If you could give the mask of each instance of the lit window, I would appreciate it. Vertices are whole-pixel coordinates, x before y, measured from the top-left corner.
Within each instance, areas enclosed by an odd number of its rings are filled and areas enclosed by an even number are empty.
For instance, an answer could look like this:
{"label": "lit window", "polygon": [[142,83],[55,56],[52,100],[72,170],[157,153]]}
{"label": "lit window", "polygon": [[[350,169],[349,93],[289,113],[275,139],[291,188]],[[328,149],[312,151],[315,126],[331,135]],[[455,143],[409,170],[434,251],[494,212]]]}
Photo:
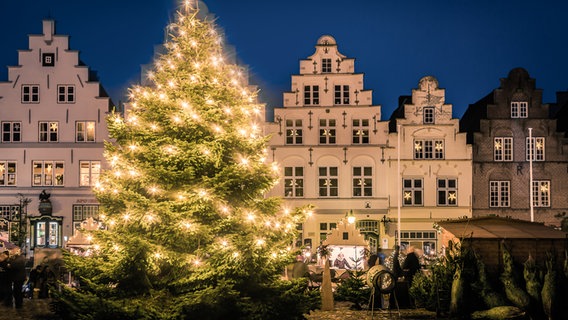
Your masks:
{"label": "lit window", "polygon": [[292,120],[294,119],[287,119],[286,122],[286,144],[302,144],[302,120],[300,119]]}
{"label": "lit window", "polygon": [[93,218],[94,220],[98,220],[99,216],[99,204],[88,204],[84,205],[73,205],[73,235],[76,231],[82,227],[82,223],[89,218]]}
{"label": "lit window", "polygon": [[21,142],[21,122],[2,122],[2,142]]}
{"label": "lit window", "polygon": [[76,142],[95,142],[95,122],[93,121],[80,121],[76,122]]}
{"label": "lit window", "polygon": [[407,179],[403,179],[403,191],[402,195],[403,199],[403,204],[406,206],[423,206],[423,183],[422,179],[411,179],[405,178]]}
{"label": "lit window", "polygon": [[59,85],[58,88],[58,95],[57,102],[60,103],[74,103],[75,101],[75,86],[71,85]]}
{"label": "lit window", "polygon": [[437,204],[440,206],[457,206],[457,179],[437,179],[437,189],[438,195]]}
{"label": "lit window", "polygon": [[444,140],[414,140],[414,159],[444,159]]}
{"label": "lit window", "polygon": [[39,122],[39,141],[42,142],[57,142],[58,140],[58,122],[49,122],[45,121],[47,122]]}
{"label": "lit window", "polygon": [[550,207],[550,181],[540,180],[535,180],[532,184],[532,190],[533,206],[538,207]]}
{"label": "lit window", "polygon": [[21,98],[21,102],[24,103],[39,103],[39,85],[22,85]]}
{"label": "lit window", "polygon": [[318,167],[319,191],[319,197],[338,197],[338,167]]}
{"label": "lit window", "polygon": [[353,173],[352,177],[353,185],[353,197],[371,197],[373,194],[373,188],[372,167],[353,167]]}
{"label": "lit window", "polygon": [[490,207],[510,207],[510,181],[490,181]]}
{"label": "lit window", "polygon": [[513,150],[513,137],[494,137],[494,161],[513,161],[513,156],[512,158]]}
{"label": "lit window", "polygon": [[98,182],[101,170],[101,165],[100,161],[80,161],[80,186],[93,186]]}
{"label": "lit window", "polygon": [[322,144],[335,144],[336,142],[336,120],[334,119],[320,119],[319,122],[319,143]]}
{"label": "lit window", "polygon": [[16,162],[12,161],[0,161],[0,186],[16,186],[17,171],[17,167]]}
{"label": "lit window", "polygon": [[[531,141],[527,136],[526,141],[526,161],[530,161],[532,159],[532,161],[545,161],[545,137],[532,137]],[[531,156],[532,152],[532,157]]]}
{"label": "lit window", "polygon": [[353,144],[368,144],[369,142],[369,119],[353,119],[352,122],[352,140]]}
{"label": "lit window", "polygon": [[285,197],[303,197],[303,167],[284,167],[284,179]]}
{"label": "lit window", "polygon": [[32,186],[64,186],[64,161],[33,161],[33,177]]}

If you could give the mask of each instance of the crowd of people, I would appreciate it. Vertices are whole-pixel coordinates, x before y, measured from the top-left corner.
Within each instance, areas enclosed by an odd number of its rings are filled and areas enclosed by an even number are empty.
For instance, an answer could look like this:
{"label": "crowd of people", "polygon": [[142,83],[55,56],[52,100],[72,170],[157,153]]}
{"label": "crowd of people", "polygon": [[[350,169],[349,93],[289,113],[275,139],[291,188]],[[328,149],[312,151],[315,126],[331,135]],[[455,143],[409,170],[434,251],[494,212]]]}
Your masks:
{"label": "crowd of people", "polygon": [[22,308],[24,298],[34,298],[34,292],[37,292],[37,298],[47,298],[49,295],[49,286],[55,281],[55,275],[50,269],[47,264],[40,264],[31,270],[28,278],[26,267],[26,260],[25,256],[21,254],[20,248],[16,247],[10,250],[2,250],[0,253],[0,300],[3,306],[11,308],[14,307],[18,309]]}

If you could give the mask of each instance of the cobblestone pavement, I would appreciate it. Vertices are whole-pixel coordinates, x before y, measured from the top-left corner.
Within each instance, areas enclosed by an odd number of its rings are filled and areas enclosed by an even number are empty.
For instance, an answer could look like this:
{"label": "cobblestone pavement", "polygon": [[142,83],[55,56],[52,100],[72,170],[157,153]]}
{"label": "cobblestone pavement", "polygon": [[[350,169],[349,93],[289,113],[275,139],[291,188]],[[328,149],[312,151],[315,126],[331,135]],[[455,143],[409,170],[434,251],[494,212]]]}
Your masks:
{"label": "cobblestone pavement", "polygon": [[0,305],[0,320],[55,320],[57,319],[51,312],[49,308],[50,299],[24,299],[23,307],[20,309],[11,308]]}

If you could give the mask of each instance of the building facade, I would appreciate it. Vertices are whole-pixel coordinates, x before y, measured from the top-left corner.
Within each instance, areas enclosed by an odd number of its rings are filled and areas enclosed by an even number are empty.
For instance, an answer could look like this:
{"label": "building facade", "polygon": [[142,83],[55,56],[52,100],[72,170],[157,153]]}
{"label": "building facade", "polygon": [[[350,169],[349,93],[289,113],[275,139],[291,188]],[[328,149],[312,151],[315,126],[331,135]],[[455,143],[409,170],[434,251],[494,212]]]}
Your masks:
{"label": "building facade", "polygon": [[388,212],[387,175],[388,163],[380,151],[386,145],[387,123],[380,122],[381,106],[372,105],[372,91],[364,88],[364,74],[355,72],[355,60],[341,54],[333,37],[326,35],[318,39],[314,53],[306,59],[301,60],[299,74],[291,76],[291,91],[283,93],[283,107],[274,109],[274,121],[266,124],[266,133],[271,136],[270,142],[269,159],[277,163],[281,170],[281,181],[269,194],[284,197],[286,206],[292,208],[310,204],[315,206],[313,213],[300,228],[302,235],[297,244],[316,248],[347,214],[355,216],[359,230],[365,235],[373,251],[379,246],[380,220]]}
{"label": "building facade", "polygon": [[[54,20],[43,20],[43,34],[29,35],[29,49],[18,51],[18,65],[8,67],[8,80],[0,83],[0,118],[2,131],[0,147],[0,198],[2,237],[13,242],[26,242],[27,249],[62,247],[78,226],[89,217],[98,217],[98,204],[90,188],[97,182],[101,170],[105,165],[103,155],[103,141],[109,137],[105,119],[112,107],[112,103],[93,72],[79,59],[79,51],[69,49],[69,36],[56,34]],[[25,225],[28,217],[32,225]]]}
{"label": "building facade", "polygon": [[536,88],[534,79],[523,68],[517,68],[510,71],[507,78],[501,79],[501,86],[476,103],[469,106],[460,121],[461,130],[467,133],[468,143],[473,144],[473,199],[472,204],[473,216],[482,216],[493,215],[543,223],[547,225],[559,226],[561,221],[558,215],[568,211],[568,200],[566,196],[568,173],[568,151],[563,132],[557,131],[557,120],[552,117],[548,104],[542,104],[542,90]]}
{"label": "building facade", "polygon": [[439,251],[438,238],[434,223],[441,220],[471,217],[471,207],[472,189],[471,185],[472,159],[471,145],[466,144],[466,135],[459,132],[459,119],[453,118],[452,105],[445,103],[445,89],[440,88],[437,78],[430,76],[422,77],[410,96],[402,96],[399,100],[399,106],[393,113],[389,122],[389,132],[387,153],[388,174],[388,215],[384,225],[390,225],[383,244],[383,248],[391,248],[394,242],[398,242],[400,220],[400,240],[402,246],[410,245],[423,250],[426,255],[434,255]]}

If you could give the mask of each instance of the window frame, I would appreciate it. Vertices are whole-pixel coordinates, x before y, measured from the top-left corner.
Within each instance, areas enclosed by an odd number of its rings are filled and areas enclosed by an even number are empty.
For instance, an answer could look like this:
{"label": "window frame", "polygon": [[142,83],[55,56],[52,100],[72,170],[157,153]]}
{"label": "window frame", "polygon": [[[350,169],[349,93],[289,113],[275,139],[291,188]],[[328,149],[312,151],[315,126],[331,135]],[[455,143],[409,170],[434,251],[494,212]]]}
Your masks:
{"label": "window frame", "polygon": [[332,119],[322,118],[319,121],[319,144],[337,144],[337,123],[336,119],[330,118]]}
{"label": "window frame", "polygon": [[[437,194],[437,206],[442,206],[446,207],[453,206],[458,206],[458,182],[457,178],[450,177],[452,178],[438,178],[436,182]],[[440,185],[443,181],[444,185]]]}
{"label": "window frame", "polygon": [[352,144],[370,144],[370,119],[352,119]]}
{"label": "window frame", "polygon": [[[23,141],[21,141],[22,131],[21,132],[22,125],[21,121],[2,121],[1,123],[2,137],[2,142],[5,143],[19,143]],[[6,125],[8,125],[8,128],[6,128]],[[17,135],[17,141],[15,138]]]}
{"label": "window frame", "polygon": [[21,87],[21,103],[24,104],[36,104],[40,103],[40,88],[39,84],[23,84]]}
{"label": "window frame", "polygon": [[[0,160],[0,187],[10,187],[17,186],[17,161],[4,160]],[[11,170],[12,167],[12,172]]]}
{"label": "window frame", "polygon": [[[89,143],[96,142],[96,122],[94,121],[76,121],[75,128],[75,142],[80,142]],[[82,125],[84,129],[79,128],[81,127]]]}
{"label": "window frame", "polygon": [[60,104],[74,104],[76,101],[76,93],[75,86],[73,85],[58,85],[57,88],[57,103]]}
{"label": "window frame", "polygon": [[435,108],[433,107],[424,107],[423,110],[423,124],[435,124]]}
{"label": "window frame", "polygon": [[289,198],[299,198],[304,197],[304,166],[290,166],[288,167],[284,167],[284,197]]}
{"label": "window frame", "polygon": [[321,61],[321,73],[331,73],[332,71],[332,59],[330,58],[322,58]]}
{"label": "window frame", "polygon": [[[80,160],[79,163],[79,187],[91,187],[95,185],[99,180],[101,172],[101,161],[95,160]],[[84,167],[85,164],[88,167]]]}
{"label": "window frame", "polygon": [[[57,160],[32,160],[32,186],[40,186],[65,187],[65,162]],[[38,163],[41,166],[37,167]],[[48,164],[52,166],[47,167]],[[39,168],[39,171],[35,170]],[[45,171],[52,171],[48,172]]]}
{"label": "window frame", "polygon": [[373,166],[352,166],[352,196],[357,198],[366,197],[373,197]]}
{"label": "window frame", "polygon": [[443,160],[445,157],[445,141],[442,139],[415,139],[413,144],[414,152],[413,152],[415,160],[432,160],[430,159],[439,160]]}
{"label": "window frame", "polygon": [[551,185],[550,180],[533,180],[532,189],[531,191],[533,204],[534,207],[551,207]]}
{"label": "window frame", "polygon": [[53,142],[59,142],[59,121],[39,121],[38,126],[38,142],[44,142],[48,143]]}
{"label": "window frame", "polygon": [[510,207],[511,195],[511,184],[509,180],[491,180],[489,183],[489,207],[492,208],[506,207]]}
{"label": "window frame", "polygon": [[350,91],[350,86],[348,85],[335,85],[334,88],[334,105],[349,105],[350,103],[350,94],[349,89]]}
{"label": "window frame", "polygon": [[511,104],[511,118],[527,118],[528,116],[528,102],[526,101],[512,101]]}
{"label": "window frame", "polygon": [[339,168],[334,166],[325,166],[323,167],[318,167],[318,193],[319,197],[326,198],[334,198],[339,196],[339,192],[338,184],[339,180],[338,178]]}
{"label": "window frame", "polygon": [[319,85],[305,85],[304,88],[304,105],[318,105],[320,104],[319,99]]}
{"label": "window frame", "polygon": [[[424,183],[423,178],[419,178],[405,177],[402,182],[402,188],[403,188],[401,197],[403,197],[402,202],[403,206],[424,206]],[[419,182],[419,185],[416,183]]]}
{"label": "window frame", "polygon": [[[531,152],[529,151],[535,151],[532,156],[532,161],[545,161],[545,156],[546,138],[544,137],[537,137],[533,136],[531,141],[528,136],[527,138],[526,136],[526,145],[525,143],[526,151],[526,161],[531,161]],[[534,146],[536,146],[536,150],[534,150]]]}
{"label": "window frame", "polygon": [[494,137],[493,150],[494,157],[494,161],[501,162],[513,162],[513,148],[514,146],[513,141],[513,137]]}
{"label": "window frame", "polygon": [[298,145],[303,144],[303,123],[302,119],[285,119],[286,141],[286,145]]}

